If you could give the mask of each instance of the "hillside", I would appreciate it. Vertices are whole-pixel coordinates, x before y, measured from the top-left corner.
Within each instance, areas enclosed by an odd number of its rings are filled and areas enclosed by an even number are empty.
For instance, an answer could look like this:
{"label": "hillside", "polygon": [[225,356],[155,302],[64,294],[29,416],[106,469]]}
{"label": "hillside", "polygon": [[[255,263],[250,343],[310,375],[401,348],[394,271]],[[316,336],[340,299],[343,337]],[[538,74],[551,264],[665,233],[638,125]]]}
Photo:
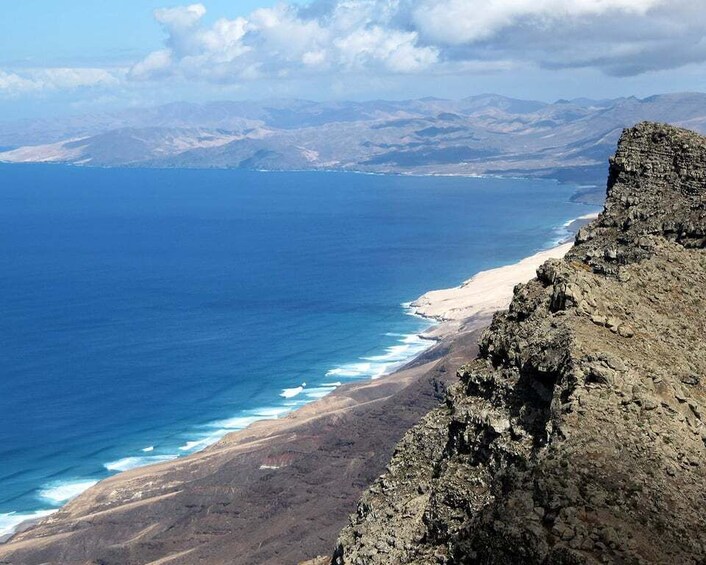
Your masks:
{"label": "hillside", "polygon": [[449,391],[445,406],[431,412],[404,437],[386,471],[365,494],[340,537],[334,560],[337,564],[441,563],[548,564],[615,563],[705,563],[706,555],[706,317],[706,139],[686,130],[645,122],[622,133],[617,153],[611,162],[605,210],[596,221],[579,231],[575,246],[564,259],[547,261],[530,283],[517,286],[510,310],[497,314],[480,341],[480,356],[459,371],[460,382]]}
{"label": "hillside", "polygon": [[601,183],[604,166],[623,128],[642,120],[664,121],[706,132],[706,94],[687,93],[611,100],[561,100],[551,104],[486,94],[453,101],[433,98],[393,102],[384,101],[320,103],[298,100],[277,100],[258,102],[216,102],[208,104],[172,104],[150,109],[135,109],[113,114],[1,124],[0,128],[0,162],[54,162],[96,166],[235,168],[278,170],[346,170],[384,173],[473,175],[478,174],[533,175]]}

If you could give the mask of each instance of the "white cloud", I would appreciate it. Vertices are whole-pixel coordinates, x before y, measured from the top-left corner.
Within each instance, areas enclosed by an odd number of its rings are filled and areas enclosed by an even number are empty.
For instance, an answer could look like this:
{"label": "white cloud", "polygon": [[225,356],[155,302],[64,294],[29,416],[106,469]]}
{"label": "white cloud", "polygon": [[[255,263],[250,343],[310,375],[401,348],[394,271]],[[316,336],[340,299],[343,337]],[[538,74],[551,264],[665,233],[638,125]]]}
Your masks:
{"label": "white cloud", "polygon": [[37,86],[35,82],[14,73],[10,73],[0,70],[0,92],[14,94],[36,90]]}
{"label": "white cloud", "polygon": [[0,94],[15,95],[33,92],[64,90],[70,90],[87,87],[105,87],[114,86],[120,83],[119,71],[113,71],[97,68],[63,68],[35,68],[12,72],[0,70]]}
{"label": "white cloud", "polygon": [[503,30],[515,25],[528,23],[547,30],[553,25],[576,20],[583,17],[591,17],[610,13],[642,16],[651,8],[661,3],[662,0],[456,0],[423,0],[412,10],[413,20],[425,37],[441,44],[463,44],[491,38]]}
{"label": "white cloud", "polygon": [[195,25],[206,13],[206,9],[203,4],[193,4],[188,6],[171,8],[164,8],[155,10],[154,15],[155,19],[164,26],[174,30],[181,29],[187,29]]}
{"label": "white cloud", "polygon": [[432,47],[417,47],[418,36],[416,32],[401,32],[376,26],[368,28],[357,29],[341,39],[334,40],[334,44],[338,51],[339,60],[349,69],[361,70],[373,65],[380,64],[388,70],[401,73],[407,73],[426,70],[438,61],[438,51]]}
{"label": "white cloud", "polygon": [[130,73],[136,78],[156,77],[162,74],[168,74],[172,63],[172,56],[170,50],[165,49],[150,53],[147,57],[133,66]]}
{"label": "white cloud", "polygon": [[256,10],[246,17],[219,20],[210,25],[204,24],[205,4],[157,10],[154,16],[166,32],[165,49],[153,52],[132,67],[129,77],[146,81],[168,76],[236,85],[247,80],[334,75],[341,72],[367,73],[372,76],[421,73],[427,74],[483,72],[518,66],[531,66],[552,69],[592,67],[613,75],[634,75],[653,70],[676,68],[691,63],[706,62],[706,12],[689,0],[316,0],[302,7],[279,2],[275,7]]}
{"label": "white cloud", "polygon": [[[167,33],[166,50],[153,53],[133,67],[130,76],[135,79],[159,78],[167,69],[172,75],[190,79],[198,78],[220,82],[236,82],[254,78],[291,76],[319,72],[346,70],[400,73],[417,72],[429,68],[439,61],[437,47],[421,44],[417,31],[389,28],[389,21],[377,21],[386,14],[394,15],[397,11],[381,10],[379,0],[342,0],[334,5],[332,11],[322,17],[306,17],[300,8],[281,3],[274,7],[255,10],[247,18],[221,19],[209,27],[202,24],[205,8],[202,4],[156,11],[155,17]],[[154,66],[155,61],[171,63],[166,66]]]}
{"label": "white cloud", "polygon": [[[284,3],[256,10],[245,17],[206,20],[207,0],[201,3],[155,10],[154,17],[165,33],[164,46],[140,59],[129,69],[60,67],[48,68],[0,69],[0,96],[92,88],[112,92],[127,86],[126,81],[163,81],[173,79],[187,86],[191,83],[210,83],[219,88],[237,88],[254,81],[271,81],[285,92],[283,80],[334,85],[342,80],[390,81],[405,75],[453,75],[464,77],[490,73],[509,73],[517,69],[598,69],[609,75],[630,76],[706,62],[706,11],[692,0],[315,0],[303,6]],[[147,92],[153,85],[147,83],[142,90]]]}

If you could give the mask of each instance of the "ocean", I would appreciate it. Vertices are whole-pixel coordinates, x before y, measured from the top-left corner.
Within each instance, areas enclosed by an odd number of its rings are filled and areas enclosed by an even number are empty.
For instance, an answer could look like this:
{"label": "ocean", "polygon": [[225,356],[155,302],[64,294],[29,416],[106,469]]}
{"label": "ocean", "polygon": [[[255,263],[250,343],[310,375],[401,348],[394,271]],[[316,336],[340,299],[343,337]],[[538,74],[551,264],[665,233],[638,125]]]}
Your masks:
{"label": "ocean", "polygon": [[379,176],[344,173],[276,173],[216,170],[99,169],[45,165],[0,165],[0,537],[23,519],[46,514],[97,481],[122,470],[187,455],[258,419],[279,417],[353,379],[377,378],[430,345],[416,335],[430,323],[408,315],[403,305],[431,289],[454,286],[481,270],[512,263],[564,238],[567,221],[596,209],[569,201],[574,188],[551,181],[481,178]]}

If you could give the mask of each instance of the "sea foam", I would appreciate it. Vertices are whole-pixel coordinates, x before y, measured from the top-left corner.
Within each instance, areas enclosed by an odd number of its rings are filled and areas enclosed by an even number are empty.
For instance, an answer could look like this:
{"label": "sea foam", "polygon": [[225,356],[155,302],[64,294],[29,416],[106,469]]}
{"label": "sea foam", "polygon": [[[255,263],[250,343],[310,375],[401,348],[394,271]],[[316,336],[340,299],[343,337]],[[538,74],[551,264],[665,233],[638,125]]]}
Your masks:
{"label": "sea foam", "polygon": [[322,387],[311,388],[306,391],[306,396],[311,399],[318,399],[323,397],[331,393],[336,388],[332,387],[328,387],[320,386]]}
{"label": "sea foam", "polygon": [[[357,362],[342,365],[327,371],[326,376],[331,377],[341,377],[355,379],[367,378],[376,379],[388,374],[408,362],[431,346],[433,342],[422,338],[417,334],[389,334],[400,338],[397,344],[387,347],[383,354],[364,357]],[[409,308],[409,303],[404,303],[403,307]]]}
{"label": "sea foam", "polygon": [[39,492],[39,498],[56,505],[62,504],[74,498],[97,483],[97,480],[70,480],[68,481],[58,481],[47,484]]}
{"label": "sea foam", "polygon": [[46,510],[40,510],[32,512],[22,513],[15,512],[7,513],[0,513],[0,543],[2,539],[14,533],[17,527],[24,522],[30,520],[37,520],[45,517],[56,511],[55,509],[50,509]]}
{"label": "sea foam", "polygon": [[231,418],[214,422],[210,426],[210,427],[227,430],[228,431],[235,431],[243,429],[262,418],[258,416],[238,416]]}
{"label": "sea foam", "polygon": [[303,392],[306,385],[306,383],[304,383],[297,387],[283,389],[280,395],[281,397],[289,399],[297,396]]}
{"label": "sea foam", "polygon": [[124,458],[103,464],[105,468],[110,471],[121,472],[156,463],[172,460],[178,457],[175,455],[158,455],[154,456],[136,456]]}
{"label": "sea foam", "polygon": [[201,433],[194,434],[194,439],[191,439],[178,449],[182,452],[195,452],[214,444],[230,432],[241,430],[258,421],[268,419],[275,419],[292,411],[294,406],[271,406],[248,411],[244,411],[241,415],[231,418],[223,420],[215,421],[205,426],[205,430]]}
{"label": "sea foam", "polygon": [[555,236],[548,245],[548,247],[554,247],[572,240],[576,231],[575,224],[579,222],[587,222],[598,217],[598,212],[593,212],[576,217],[573,217],[554,229]]}
{"label": "sea foam", "polygon": [[179,450],[183,452],[192,452],[201,450],[215,443],[228,433],[226,430],[217,430],[217,431],[205,434],[193,440],[188,441],[183,445],[179,447]]}
{"label": "sea foam", "polygon": [[379,364],[375,364],[368,362],[358,362],[343,365],[327,371],[326,376],[332,376],[352,378],[360,378],[368,376],[373,376],[379,373],[381,368]]}

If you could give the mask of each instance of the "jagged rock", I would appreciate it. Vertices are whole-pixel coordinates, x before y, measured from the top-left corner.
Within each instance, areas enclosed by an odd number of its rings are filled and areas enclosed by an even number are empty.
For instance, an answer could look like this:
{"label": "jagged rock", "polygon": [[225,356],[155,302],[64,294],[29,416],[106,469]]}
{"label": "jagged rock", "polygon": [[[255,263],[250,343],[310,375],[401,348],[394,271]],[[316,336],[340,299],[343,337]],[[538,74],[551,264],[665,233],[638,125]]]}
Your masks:
{"label": "jagged rock", "polygon": [[460,382],[448,392],[446,406],[433,411],[405,436],[384,475],[364,496],[348,528],[341,532],[333,563],[486,564],[705,563],[706,555],[706,355],[706,138],[666,125],[644,123],[624,132],[610,167],[606,205],[601,217],[578,233],[575,246],[562,261],[553,260],[540,267],[537,279],[517,287],[509,311],[497,314],[481,340],[479,358],[459,371]]}

